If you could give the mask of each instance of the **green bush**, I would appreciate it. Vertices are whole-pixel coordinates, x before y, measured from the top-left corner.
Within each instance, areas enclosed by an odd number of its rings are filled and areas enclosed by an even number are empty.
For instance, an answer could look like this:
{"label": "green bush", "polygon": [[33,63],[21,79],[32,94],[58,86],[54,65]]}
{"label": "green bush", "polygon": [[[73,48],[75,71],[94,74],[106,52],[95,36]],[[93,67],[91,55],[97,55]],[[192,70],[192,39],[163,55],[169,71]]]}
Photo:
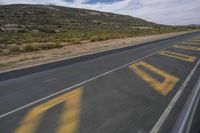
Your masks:
{"label": "green bush", "polygon": [[63,47],[61,44],[57,43],[50,43],[46,44],[34,44],[36,45],[30,44],[26,45],[22,48],[24,52],[31,52],[39,50],[44,50],[45,48],[45,50],[57,48]]}
{"label": "green bush", "polygon": [[111,38],[113,38],[109,35],[94,35],[96,36],[92,36],[90,40],[91,42],[102,41],[107,40]]}
{"label": "green bush", "polygon": [[60,43],[51,43],[47,44],[40,44],[36,46],[40,49],[51,49],[63,47]]}
{"label": "green bush", "polygon": [[39,50],[39,48],[33,45],[29,44],[27,46],[26,44],[23,48],[23,51],[26,52],[30,52],[34,51]]}
{"label": "green bush", "polygon": [[75,44],[81,44],[81,40],[78,38],[72,38],[68,40],[70,43]]}
{"label": "green bush", "polygon": [[9,63],[0,63],[0,67],[4,67],[9,65]]}
{"label": "green bush", "polygon": [[13,46],[12,46],[9,48],[9,52],[14,53],[22,52],[21,51],[21,50],[19,46],[15,45]]}

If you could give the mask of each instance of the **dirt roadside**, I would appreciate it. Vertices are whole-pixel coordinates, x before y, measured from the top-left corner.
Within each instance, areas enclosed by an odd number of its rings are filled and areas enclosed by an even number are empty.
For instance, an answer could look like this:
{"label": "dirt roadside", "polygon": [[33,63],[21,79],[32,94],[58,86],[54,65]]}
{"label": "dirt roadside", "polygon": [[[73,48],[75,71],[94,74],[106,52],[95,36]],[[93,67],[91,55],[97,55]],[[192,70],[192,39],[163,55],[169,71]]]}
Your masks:
{"label": "dirt roadside", "polygon": [[172,37],[184,34],[190,32],[186,31],[188,32],[168,33],[164,34],[147,36],[139,37],[122,38],[118,39],[113,39],[104,41],[96,42],[92,42],[80,44],[64,46],[65,47],[54,49],[48,50],[44,50],[28,53],[24,53],[13,55],[8,55],[0,56],[0,73],[28,67],[56,61],[79,56],[93,53],[112,49],[117,48],[124,47],[132,45],[138,45],[141,43],[158,40],[161,39]]}

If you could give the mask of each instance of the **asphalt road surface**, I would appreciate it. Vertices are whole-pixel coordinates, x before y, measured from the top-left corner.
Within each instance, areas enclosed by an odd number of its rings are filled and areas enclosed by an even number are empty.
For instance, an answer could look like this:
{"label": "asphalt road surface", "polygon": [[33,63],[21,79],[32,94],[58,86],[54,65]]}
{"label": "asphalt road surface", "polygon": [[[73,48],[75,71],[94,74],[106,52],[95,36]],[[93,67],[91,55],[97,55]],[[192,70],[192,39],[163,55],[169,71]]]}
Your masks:
{"label": "asphalt road surface", "polygon": [[66,60],[35,67],[0,74],[0,133],[146,133],[148,132],[155,133],[159,132],[166,133],[170,132],[189,94],[200,74],[200,32],[197,32],[162,40],[146,43],[136,46],[109,51],[68,60]]}

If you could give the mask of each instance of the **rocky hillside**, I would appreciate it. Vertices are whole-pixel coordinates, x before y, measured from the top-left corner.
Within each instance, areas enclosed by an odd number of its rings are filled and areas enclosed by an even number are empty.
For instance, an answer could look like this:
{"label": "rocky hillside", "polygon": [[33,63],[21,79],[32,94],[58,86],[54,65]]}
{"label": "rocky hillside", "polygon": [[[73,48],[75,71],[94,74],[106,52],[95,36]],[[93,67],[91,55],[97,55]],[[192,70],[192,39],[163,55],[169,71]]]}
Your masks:
{"label": "rocky hillside", "polygon": [[[113,38],[119,38],[137,36],[153,34],[158,34],[167,32],[171,32],[190,29],[190,27],[174,27],[161,25],[150,22],[134,17],[116,14],[96,11],[55,6],[33,5],[0,5],[0,48],[3,49],[15,44],[19,45],[33,43],[60,43],[73,44],[82,43],[90,41],[98,41],[105,40]],[[54,47],[60,46],[59,44]]]}

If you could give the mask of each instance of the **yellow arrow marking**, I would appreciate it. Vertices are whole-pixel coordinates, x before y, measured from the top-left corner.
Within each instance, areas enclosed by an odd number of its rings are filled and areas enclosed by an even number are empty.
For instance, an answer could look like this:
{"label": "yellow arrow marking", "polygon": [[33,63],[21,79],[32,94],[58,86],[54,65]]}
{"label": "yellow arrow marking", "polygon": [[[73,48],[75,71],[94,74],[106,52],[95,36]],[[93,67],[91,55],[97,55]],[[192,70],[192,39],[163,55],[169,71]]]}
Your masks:
{"label": "yellow arrow marking", "polygon": [[[179,80],[178,78],[167,73],[147,63],[142,61],[140,61],[138,62],[133,64],[128,67],[132,70],[138,75],[145,81],[150,84],[151,88],[152,87],[162,95],[165,96],[172,90],[175,85]],[[153,72],[154,72],[160,76],[164,78],[164,81],[161,82],[155,79],[145,72],[140,69],[139,66],[142,66],[152,71]]]}
{"label": "yellow arrow marking", "polygon": [[35,133],[36,130],[39,125],[42,118],[45,112],[51,108],[59,104],[64,102],[65,105],[62,116],[61,115],[61,120],[59,124],[60,125],[57,130],[58,133],[75,133],[76,130],[78,126],[79,121],[80,107],[80,103],[82,92],[82,88],[78,88],[76,89],[71,91],[65,94],[51,100],[47,102],[35,107],[29,111],[20,124],[20,126],[16,129],[14,133]]}
{"label": "yellow arrow marking", "polygon": [[188,50],[199,51],[200,51],[200,48],[199,47],[187,46],[179,45],[175,45],[172,47],[179,48]]}
{"label": "yellow arrow marking", "polygon": [[196,57],[183,54],[173,52],[167,51],[161,51],[159,54],[171,57],[186,61],[190,62],[194,62],[196,58]]}

